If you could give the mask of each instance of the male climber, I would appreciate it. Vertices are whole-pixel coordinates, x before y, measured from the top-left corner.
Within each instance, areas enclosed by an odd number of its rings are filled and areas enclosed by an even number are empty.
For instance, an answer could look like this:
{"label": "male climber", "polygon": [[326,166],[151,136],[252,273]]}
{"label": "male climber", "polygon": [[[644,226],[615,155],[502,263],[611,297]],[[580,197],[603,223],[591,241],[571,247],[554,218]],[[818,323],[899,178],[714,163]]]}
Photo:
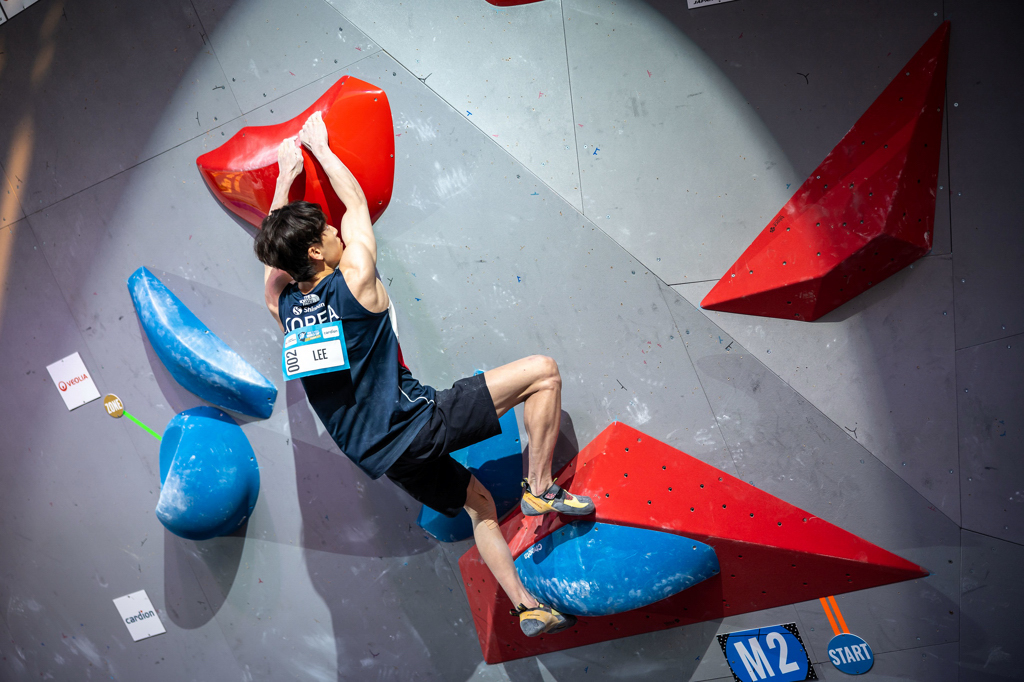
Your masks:
{"label": "male climber", "polygon": [[[595,510],[590,498],[572,495],[552,482],[551,465],[554,447],[559,432],[561,379],[554,359],[535,355],[456,382],[451,389],[439,391],[419,383],[398,361],[398,341],[390,319],[390,299],[376,273],[377,248],[366,200],[358,181],[329,148],[327,131],[319,112],[307,119],[299,135],[283,142],[278,151],[279,172],[273,204],[255,240],[255,254],[265,265],[265,300],[270,311],[286,333],[308,325],[342,321],[350,369],[301,377],[308,400],[342,452],[374,480],[384,474],[412,497],[451,518],[466,508],[480,554],[514,605],[523,631],[528,636],[557,632],[573,625],[577,619],[539,602],[520,582],[509,548],[500,531],[492,494],[464,467],[448,454],[501,433],[499,417],[522,402],[530,448],[528,476],[523,482],[522,512],[530,516],[552,513],[582,516]],[[287,201],[290,186],[303,169],[300,142],[316,157],[346,209],[338,234],[315,203]]]}

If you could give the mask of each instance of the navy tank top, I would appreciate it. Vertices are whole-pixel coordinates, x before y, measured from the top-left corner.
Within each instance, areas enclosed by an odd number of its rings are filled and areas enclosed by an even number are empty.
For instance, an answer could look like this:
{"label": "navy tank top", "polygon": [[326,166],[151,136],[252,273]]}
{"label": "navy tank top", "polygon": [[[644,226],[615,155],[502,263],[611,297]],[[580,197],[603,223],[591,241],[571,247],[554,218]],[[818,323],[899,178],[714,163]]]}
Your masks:
{"label": "navy tank top", "polygon": [[398,341],[388,310],[378,313],[367,311],[351,293],[339,269],[322,279],[308,294],[303,294],[295,283],[288,284],[279,298],[279,316],[288,332],[304,326],[341,320],[351,369],[304,377],[301,380],[310,404],[342,452],[373,479],[379,478],[399,457],[430,418],[434,407],[435,389],[421,385],[398,360]]}

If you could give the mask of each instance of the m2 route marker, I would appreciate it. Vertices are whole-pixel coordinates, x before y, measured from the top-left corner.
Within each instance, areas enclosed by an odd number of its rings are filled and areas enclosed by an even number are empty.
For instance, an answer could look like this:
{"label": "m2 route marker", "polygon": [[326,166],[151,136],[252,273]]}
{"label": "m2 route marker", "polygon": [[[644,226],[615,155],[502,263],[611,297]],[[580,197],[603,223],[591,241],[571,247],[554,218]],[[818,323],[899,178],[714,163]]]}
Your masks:
{"label": "m2 route marker", "polygon": [[818,679],[804,647],[795,623],[790,623],[719,635],[718,639],[736,682],[760,682],[769,678],[774,682],[799,682]]}

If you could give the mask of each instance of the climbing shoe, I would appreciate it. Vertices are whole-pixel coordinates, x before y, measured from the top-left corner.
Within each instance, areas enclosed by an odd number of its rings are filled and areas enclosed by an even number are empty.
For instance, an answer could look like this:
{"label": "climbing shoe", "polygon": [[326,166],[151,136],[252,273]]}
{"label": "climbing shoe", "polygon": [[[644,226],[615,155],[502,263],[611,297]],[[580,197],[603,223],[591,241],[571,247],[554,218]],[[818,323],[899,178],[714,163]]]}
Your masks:
{"label": "climbing shoe", "polygon": [[526,479],[522,483],[524,490],[521,506],[522,513],[527,516],[536,516],[551,512],[576,516],[583,516],[593,513],[595,508],[594,504],[589,497],[572,495],[554,483],[541,495],[536,495],[532,492]]}
{"label": "climbing shoe", "polygon": [[510,611],[510,615],[518,615],[522,631],[528,638],[544,634],[554,634],[574,625],[577,621],[577,617],[567,614],[563,614],[550,607],[538,602],[536,607],[529,608],[522,604],[516,609]]}

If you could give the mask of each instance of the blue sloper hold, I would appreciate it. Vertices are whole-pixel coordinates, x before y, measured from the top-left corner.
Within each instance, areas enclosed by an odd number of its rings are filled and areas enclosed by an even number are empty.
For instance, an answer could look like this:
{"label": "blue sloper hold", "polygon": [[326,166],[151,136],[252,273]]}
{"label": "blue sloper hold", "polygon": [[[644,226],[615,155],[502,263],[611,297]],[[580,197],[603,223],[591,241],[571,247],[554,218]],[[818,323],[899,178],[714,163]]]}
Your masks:
{"label": "blue sloper hold", "polygon": [[260,482],[259,470],[252,447],[238,424],[223,411],[207,406],[200,406],[177,414],[169,423],[163,435],[160,448],[160,465],[161,491],[155,514],[167,529],[176,535],[191,540],[203,540],[229,534],[241,527],[250,516],[257,500]]}
{"label": "blue sloper hold", "polygon": [[[522,455],[518,425],[514,410],[510,410],[500,418],[501,433],[487,440],[451,453],[451,457],[467,467],[471,472],[489,491],[494,499],[499,519],[517,505],[521,497]],[[463,540],[472,536],[472,526],[467,512],[463,509],[457,517],[450,518],[424,505],[418,517],[418,524],[441,542],[454,542]]]}
{"label": "blue sloper hold", "polygon": [[561,612],[579,616],[611,615],[643,607],[671,596],[719,573],[719,564],[714,549],[703,543],[679,535],[646,529],[587,521],[577,521],[551,533],[517,558],[515,564],[523,584],[537,599]]}
{"label": "blue sloper hold", "polygon": [[267,418],[271,415],[278,391],[272,383],[206,327],[165,285],[144,267],[139,267],[128,280],[128,287],[139,319],[154,350],[172,376],[183,386],[201,398],[221,407],[254,417]]}

